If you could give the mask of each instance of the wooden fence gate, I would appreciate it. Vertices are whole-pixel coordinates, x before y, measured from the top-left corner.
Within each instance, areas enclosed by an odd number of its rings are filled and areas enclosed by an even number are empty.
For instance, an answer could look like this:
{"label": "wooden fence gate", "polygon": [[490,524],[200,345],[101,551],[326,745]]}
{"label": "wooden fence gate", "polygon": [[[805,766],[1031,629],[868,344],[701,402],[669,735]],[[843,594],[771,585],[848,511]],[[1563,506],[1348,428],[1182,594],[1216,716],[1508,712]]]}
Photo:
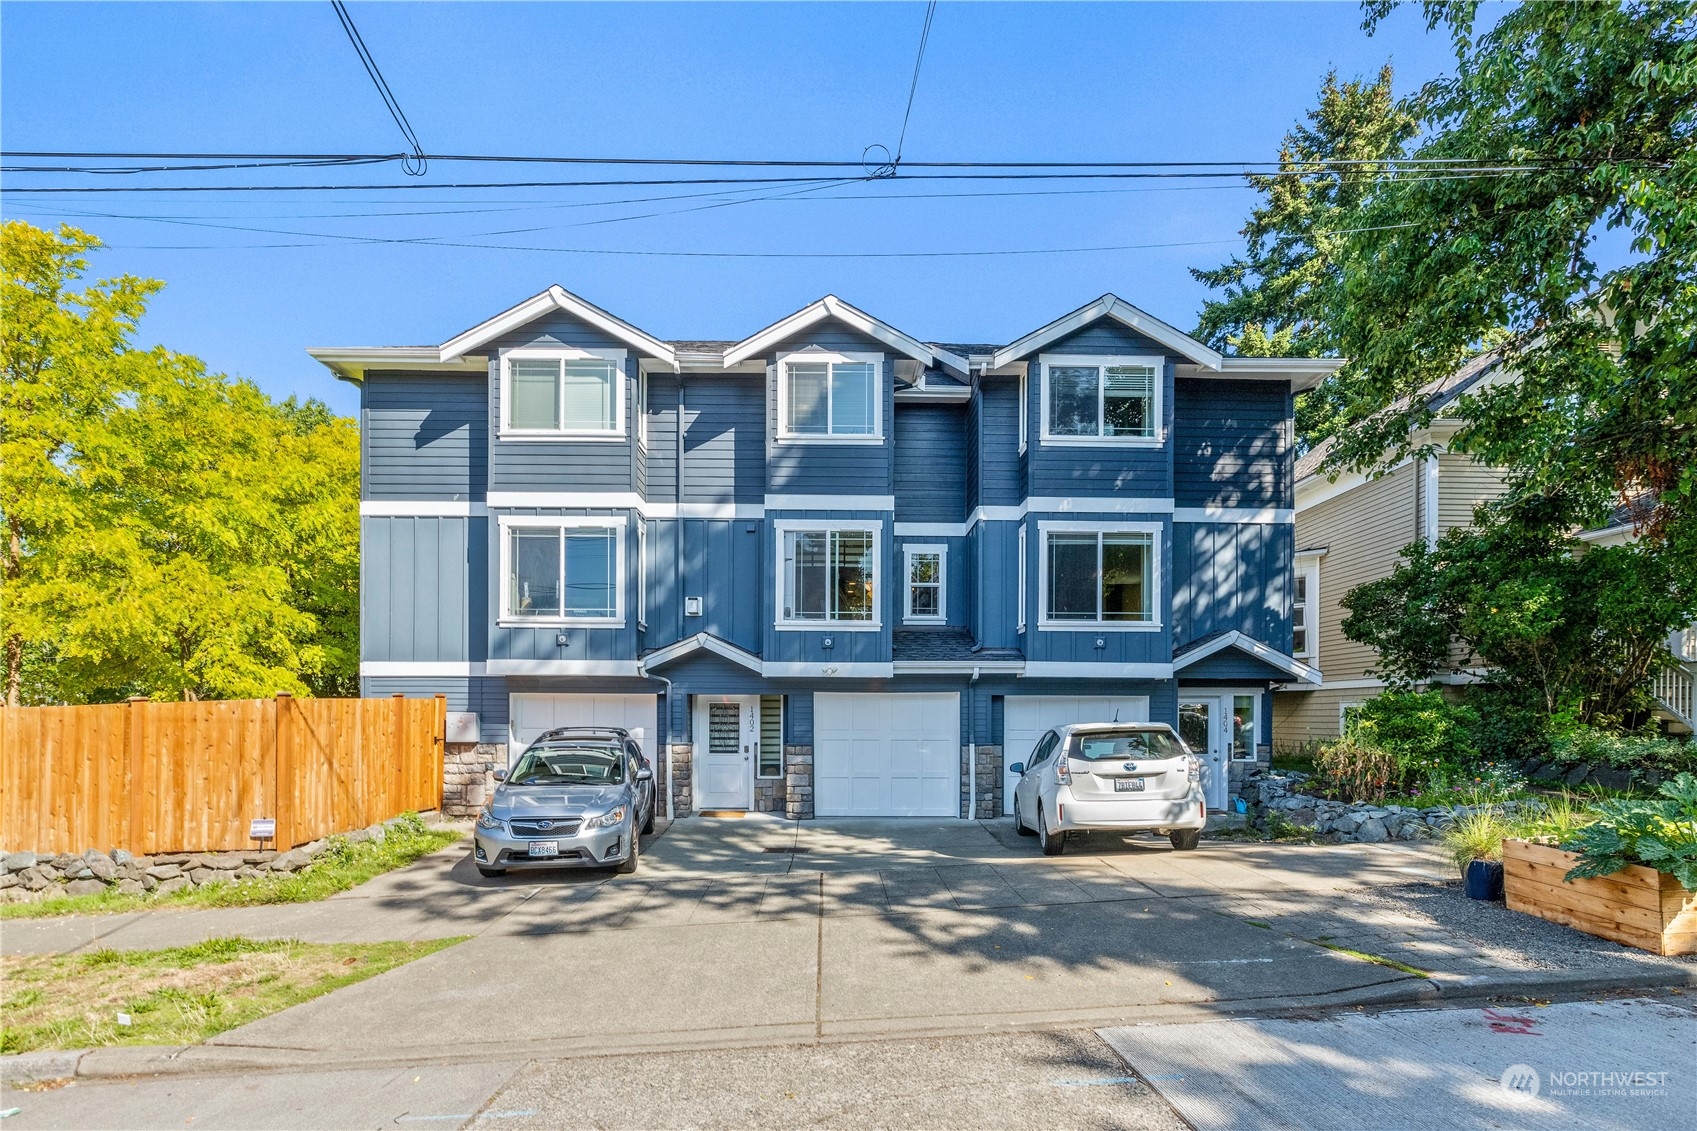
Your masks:
{"label": "wooden fence gate", "polygon": [[433,810],[440,806],[446,699],[295,699],[286,695],[267,700],[156,702],[138,700],[112,705],[0,708],[0,848],[44,852],[126,849],[133,853],[242,850],[259,847],[249,836],[249,822],[257,817],[276,820],[275,846],[285,848],[373,824],[409,810]]}

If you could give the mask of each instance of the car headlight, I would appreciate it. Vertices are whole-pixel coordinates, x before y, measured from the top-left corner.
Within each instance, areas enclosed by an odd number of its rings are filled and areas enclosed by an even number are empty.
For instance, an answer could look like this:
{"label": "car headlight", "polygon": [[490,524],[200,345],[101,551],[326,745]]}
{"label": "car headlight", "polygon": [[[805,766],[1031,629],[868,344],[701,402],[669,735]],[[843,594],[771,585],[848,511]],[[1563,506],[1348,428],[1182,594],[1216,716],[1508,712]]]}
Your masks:
{"label": "car headlight", "polygon": [[626,806],[619,806],[603,814],[586,817],[583,822],[583,828],[588,829],[616,826],[623,822],[626,812]]}
{"label": "car headlight", "polygon": [[504,823],[493,817],[491,809],[483,809],[476,820],[476,826],[481,829],[495,831],[504,829]]}

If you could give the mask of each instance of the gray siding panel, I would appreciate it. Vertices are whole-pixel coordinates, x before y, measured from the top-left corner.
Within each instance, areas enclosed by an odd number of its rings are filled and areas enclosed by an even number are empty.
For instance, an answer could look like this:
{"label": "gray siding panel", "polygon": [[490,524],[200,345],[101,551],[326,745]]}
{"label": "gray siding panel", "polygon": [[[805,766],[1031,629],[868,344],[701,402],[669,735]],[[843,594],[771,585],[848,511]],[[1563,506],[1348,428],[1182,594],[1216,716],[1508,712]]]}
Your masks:
{"label": "gray siding panel", "polygon": [[626,492],[634,491],[636,481],[632,454],[635,444],[633,429],[634,377],[639,362],[633,357],[625,358],[624,391],[625,436],[619,440],[597,441],[554,440],[502,440],[499,435],[502,407],[500,401],[499,361],[491,361],[490,427],[497,440],[491,446],[490,489],[497,491],[560,491],[564,490]]}
{"label": "gray siding panel", "polygon": [[672,376],[656,374],[649,377],[648,422],[648,446],[646,478],[646,500],[653,502],[677,502],[677,411],[679,380]]}
{"label": "gray siding panel", "polygon": [[[767,454],[766,490],[773,493],[882,495],[891,493],[894,445],[889,441],[894,426],[893,369],[884,344],[829,319],[774,347],[768,356],[767,430],[771,440]],[[777,357],[811,347],[844,352],[873,353],[886,357],[881,370],[884,440],[881,444],[778,442]]]}
{"label": "gray siding panel", "polygon": [[981,406],[976,438],[976,456],[980,470],[978,483],[979,497],[973,506],[994,506],[1017,505],[1024,496],[1024,459],[1018,448],[1019,404],[1019,383],[1017,378],[985,378],[981,384]]}
{"label": "gray siding panel", "polygon": [[966,515],[967,438],[965,409],[955,405],[901,405],[895,409],[895,446],[896,472],[894,480],[895,514],[896,522],[962,522]]}
{"label": "gray siding panel", "polygon": [[1293,507],[1293,456],[1290,443],[1292,403],[1288,385],[1284,382],[1204,379],[1176,380],[1176,417],[1174,433],[1174,498],[1177,506]]}
{"label": "gray siding panel", "polygon": [[424,499],[481,500],[487,485],[488,422],[487,380],[482,374],[455,375],[372,372],[361,385],[362,497],[370,499]]}
{"label": "gray siding panel", "polygon": [[474,606],[481,603],[486,580],[483,570],[473,568],[473,558],[481,555],[484,520],[459,517],[366,517],[361,520],[362,558],[361,659],[371,661],[464,661],[482,658],[473,654]]}
{"label": "gray siding panel", "polygon": [[761,377],[725,374],[685,382],[685,451],[684,502],[760,502],[763,495],[766,477],[765,390]]}
{"label": "gray siding panel", "polygon": [[1174,523],[1172,588],[1174,639],[1178,646],[1219,631],[1238,630],[1287,654],[1291,649],[1290,583],[1294,546],[1293,524]]}

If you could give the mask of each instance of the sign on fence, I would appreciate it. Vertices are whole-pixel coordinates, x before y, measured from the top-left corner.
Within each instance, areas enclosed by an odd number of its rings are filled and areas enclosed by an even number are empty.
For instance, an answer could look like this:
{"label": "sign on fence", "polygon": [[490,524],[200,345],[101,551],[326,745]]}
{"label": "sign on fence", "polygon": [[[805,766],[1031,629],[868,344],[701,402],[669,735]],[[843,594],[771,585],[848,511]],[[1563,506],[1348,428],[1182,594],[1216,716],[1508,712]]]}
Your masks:
{"label": "sign on fence", "polygon": [[227,851],[252,848],[254,813],[268,813],[277,847],[284,848],[375,823],[405,811],[435,809],[440,804],[446,699],[297,699],[280,696],[265,701],[151,702],[65,707],[0,708],[0,848],[46,852],[123,848],[137,854],[182,851]]}

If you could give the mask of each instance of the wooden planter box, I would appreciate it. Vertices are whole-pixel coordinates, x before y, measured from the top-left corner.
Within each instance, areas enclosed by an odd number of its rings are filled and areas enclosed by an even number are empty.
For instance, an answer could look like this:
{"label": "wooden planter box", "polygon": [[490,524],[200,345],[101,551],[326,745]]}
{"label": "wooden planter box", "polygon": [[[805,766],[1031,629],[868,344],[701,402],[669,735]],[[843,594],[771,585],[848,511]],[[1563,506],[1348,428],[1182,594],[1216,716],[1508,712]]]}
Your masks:
{"label": "wooden planter box", "polygon": [[1578,860],[1576,855],[1554,847],[1518,840],[1503,841],[1505,903],[1509,909],[1529,914],[1606,939],[1662,955],[1697,954],[1697,894],[1684,890],[1673,877],[1637,864],[1608,876],[1567,881],[1563,878]]}

